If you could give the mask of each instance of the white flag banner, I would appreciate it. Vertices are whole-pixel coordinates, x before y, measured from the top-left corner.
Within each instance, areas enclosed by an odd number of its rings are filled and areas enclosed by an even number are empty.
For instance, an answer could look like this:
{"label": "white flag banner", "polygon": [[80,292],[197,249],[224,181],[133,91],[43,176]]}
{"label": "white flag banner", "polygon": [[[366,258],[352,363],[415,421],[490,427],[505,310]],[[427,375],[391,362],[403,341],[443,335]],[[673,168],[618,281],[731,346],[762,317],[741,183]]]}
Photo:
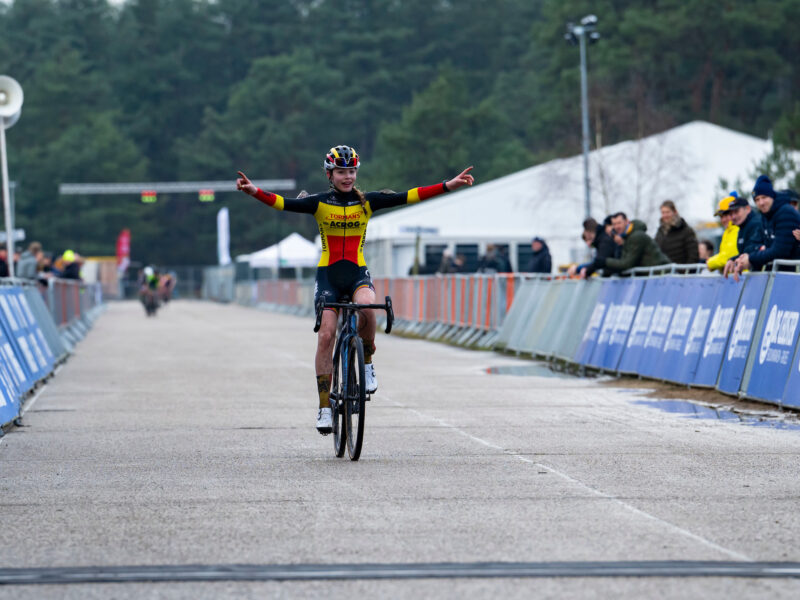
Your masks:
{"label": "white flag banner", "polygon": [[229,213],[227,207],[218,210],[217,219],[218,241],[218,257],[219,265],[227,265],[231,263],[231,260],[229,246],[230,239],[229,224]]}

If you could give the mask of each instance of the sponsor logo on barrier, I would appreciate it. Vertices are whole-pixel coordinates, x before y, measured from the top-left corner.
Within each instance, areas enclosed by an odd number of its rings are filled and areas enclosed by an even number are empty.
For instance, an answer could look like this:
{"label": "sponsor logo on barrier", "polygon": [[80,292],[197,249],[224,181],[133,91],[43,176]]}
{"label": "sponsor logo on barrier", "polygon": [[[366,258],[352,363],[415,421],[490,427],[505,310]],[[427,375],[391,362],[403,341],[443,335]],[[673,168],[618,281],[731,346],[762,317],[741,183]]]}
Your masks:
{"label": "sponsor logo on barrier", "polygon": [[[788,364],[795,339],[795,333],[800,317],[800,313],[793,311],[783,311],[778,309],[777,305],[773,305],[769,315],[762,339],[759,356],[759,364],[770,362],[782,364]],[[774,348],[773,345],[783,346],[786,348]]]}
{"label": "sponsor logo on barrier", "polygon": [[11,365],[14,370],[14,373],[17,375],[18,381],[23,382],[27,379],[26,378],[20,364],[16,358],[10,345],[7,341],[3,346],[3,351],[5,355],[7,363]]}
{"label": "sponsor logo on barrier", "polygon": [[8,301],[6,297],[0,294],[0,303],[8,321],[11,326],[13,331],[19,330],[19,325],[17,320],[12,311]]}
{"label": "sponsor logo on barrier", "polygon": [[626,347],[643,346],[645,339],[655,307],[642,304],[636,314],[629,338]]}
{"label": "sponsor logo on barrier", "polygon": [[682,306],[679,304],[675,311],[669,330],[664,347],[664,351],[680,351],[683,344],[682,338],[686,333],[693,314],[693,308]]}
{"label": "sponsor logo on barrier", "polygon": [[667,332],[674,309],[673,307],[664,305],[658,303],[655,309],[650,327],[644,342],[644,348],[654,347],[659,348],[663,347],[664,337]]}
{"label": "sponsor logo on barrier", "polygon": [[598,330],[603,320],[606,308],[606,305],[602,303],[598,303],[595,307],[592,314],[586,331],[583,338],[583,341],[594,339],[597,336]]}
{"label": "sponsor logo on barrier", "polygon": [[704,346],[703,353],[704,359],[710,355],[718,355],[723,353],[725,341],[729,332],[734,313],[734,307],[722,308],[722,305],[717,305],[714,314]]}
{"label": "sponsor logo on barrier", "polygon": [[636,305],[625,304],[618,307],[616,322],[611,336],[610,343],[614,345],[624,344],[634,318],[636,311]]}
{"label": "sponsor logo on barrier", "polygon": [[602,325],[597,341],[598,344],[603,344],[607,343],[616,324],[619,305],[612,303],[609,307]]}
{"label": "sponsor logo on barrier", "polygon": [[699,353],[705,330],[708,323],[711,312],[710,308],[699,307],[695,314],[687,340],[683,352],[684,356]]}
{"label": "sponsor logo on barrier", "polygon": [[727,360],[746,358],[749,346],[756,320],[757,312],[757,308],[748,309],[744,307],[739,312],[735,323],[727,353]]}

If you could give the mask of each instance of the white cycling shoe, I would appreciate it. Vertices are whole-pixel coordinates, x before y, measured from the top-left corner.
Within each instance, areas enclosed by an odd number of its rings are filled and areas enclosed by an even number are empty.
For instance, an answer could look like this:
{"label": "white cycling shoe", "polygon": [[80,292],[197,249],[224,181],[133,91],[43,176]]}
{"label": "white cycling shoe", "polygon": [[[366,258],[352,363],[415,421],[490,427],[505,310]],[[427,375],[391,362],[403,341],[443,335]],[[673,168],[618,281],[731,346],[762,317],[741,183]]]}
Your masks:
{"label": "white cycling shoe", "polygon": [[319,408],[316,423],[316,427],[319,433],[323,435],[331,434],[332,430],[332,408]]}
{"label": "white cycling shoe", "polygon": [[365,365],[365,385],[366,393],[371,394],[376,392],[378,387],[376,378],[374,370],[374,366],[371,362]]}

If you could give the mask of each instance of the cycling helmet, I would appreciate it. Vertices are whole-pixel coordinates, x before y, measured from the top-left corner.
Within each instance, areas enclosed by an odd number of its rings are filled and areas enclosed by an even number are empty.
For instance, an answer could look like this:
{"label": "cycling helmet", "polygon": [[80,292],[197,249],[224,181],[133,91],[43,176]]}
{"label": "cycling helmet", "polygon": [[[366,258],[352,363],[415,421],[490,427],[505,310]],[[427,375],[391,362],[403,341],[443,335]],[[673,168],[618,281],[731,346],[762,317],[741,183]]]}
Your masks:
{"label": "cycling helmet", "polygon": [[355,149],[348,146],[340,145],[330,149],[326,155],[324,162],[324,167],[327,172],[336,168],[351,168],[358,169],[360,165],[359,156]]}
{"label": "cycling helmet", "polygon": [[150,266],[148,266],[144,268],[144,275],[148,277],[152,277],[154,274],[154,269]]}

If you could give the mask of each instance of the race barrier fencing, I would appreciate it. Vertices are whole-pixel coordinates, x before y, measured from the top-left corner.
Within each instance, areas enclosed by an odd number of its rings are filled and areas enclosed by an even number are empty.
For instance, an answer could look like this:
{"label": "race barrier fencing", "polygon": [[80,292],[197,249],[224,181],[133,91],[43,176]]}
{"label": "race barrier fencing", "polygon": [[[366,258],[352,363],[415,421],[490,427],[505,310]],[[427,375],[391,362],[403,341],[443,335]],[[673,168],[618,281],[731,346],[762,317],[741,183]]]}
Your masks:
{"label": "race barrier fencing", "polygon": [[46,288],[39,283],[26,280],[0,278],[0,428],[18,418],[24,401],[37,386],[51,375],[58,364],[65,360],[75,343],[84,337],[102,308],[102,296],[99,284],[87,285],[79,282],[57,279],[49,280]]}
{"label": "race barrier fencing", "polygon": [[[397,331],[469,347],[488,348],[546,359],[604,372],[633,375],[695,387],[713,388],[731,395],[800,408],[800,352],[798,345],[800,298],[800,262],[777,261],[771,272],[746,274],[738,281],[701,271],[702,265],[670,265],[649,269],[634,269],[627,277],[581,280],[534,274],[461,274],[373,279],[378,301],[388,294],[393,300]],[[270,280],[237,282],[234,296],[239,303],[306,315],[313,313],[313,280]]]}

